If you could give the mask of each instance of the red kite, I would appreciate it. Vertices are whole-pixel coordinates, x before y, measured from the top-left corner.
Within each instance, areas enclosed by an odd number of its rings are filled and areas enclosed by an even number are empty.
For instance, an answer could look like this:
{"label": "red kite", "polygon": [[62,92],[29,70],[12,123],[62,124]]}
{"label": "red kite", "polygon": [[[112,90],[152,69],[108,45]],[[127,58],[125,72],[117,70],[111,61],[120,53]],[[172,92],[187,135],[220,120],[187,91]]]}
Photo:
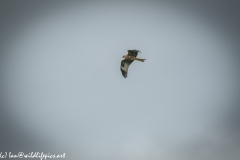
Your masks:
{"label": "red kite", "polygon": [[128,54],[123,56],[122,58],[126,58],[125,59],[121,61],[121,65],[120,67],[123,77],[125,78],[127,77],[128,69],[130,65],[134,60],[139,60],[137,61],[145,62],[143,61],[147,59],[144,59],[136,58],[138,54],[138,52],[142,53],[138,50],[128,50]]}

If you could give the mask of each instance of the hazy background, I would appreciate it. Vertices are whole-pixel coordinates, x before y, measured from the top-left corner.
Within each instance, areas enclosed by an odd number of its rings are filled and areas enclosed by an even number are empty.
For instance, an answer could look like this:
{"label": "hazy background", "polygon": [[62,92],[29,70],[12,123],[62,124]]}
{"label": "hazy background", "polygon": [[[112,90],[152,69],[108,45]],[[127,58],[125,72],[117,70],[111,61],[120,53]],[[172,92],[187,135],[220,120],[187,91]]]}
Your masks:
{"label": "hazy background", "polygon": [[[180,160],[240,160],[240,101],[239,44],[240,40],[239,5],[236,1],[217,1],[213,0],[189,1],[80,1],[35,0],[23,1],[1,0],[0,5],[0,109],[0,152],[41,152],[55,154],[65,153],[68,160]],[[144,63],[136,62],[131,64],[127,79],[123,78],[120,69],[121,57],[130,49],[139,49],[142,53],[138,57],[147,59]]]}

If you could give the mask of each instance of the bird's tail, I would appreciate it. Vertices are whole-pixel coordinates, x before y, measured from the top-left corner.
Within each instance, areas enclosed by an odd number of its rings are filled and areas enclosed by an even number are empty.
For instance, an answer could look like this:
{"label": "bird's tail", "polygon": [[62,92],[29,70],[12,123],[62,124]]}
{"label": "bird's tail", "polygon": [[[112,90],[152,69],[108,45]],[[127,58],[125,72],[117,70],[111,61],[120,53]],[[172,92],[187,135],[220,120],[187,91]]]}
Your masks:
{"label": "bird's tail", "polygon": [[134,59],[142,62],[143,62],[147,59],[144,59],[136,58]]}

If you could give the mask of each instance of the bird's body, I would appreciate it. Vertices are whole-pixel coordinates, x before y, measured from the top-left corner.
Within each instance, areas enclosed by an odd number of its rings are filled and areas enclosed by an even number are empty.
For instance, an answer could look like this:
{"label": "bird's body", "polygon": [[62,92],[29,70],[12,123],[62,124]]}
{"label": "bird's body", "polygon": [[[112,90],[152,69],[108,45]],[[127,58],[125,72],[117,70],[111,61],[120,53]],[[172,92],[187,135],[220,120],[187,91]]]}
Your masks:
{"label": "bird's body", "polygon": [[121,65],[120,67],[122,74],[124,77],[125,79],[127,76],[129,65],[135,60],[139,60],[137,61],[145,62],[143,61],[147,59],[144,59],[136,58],[138,54],[138,52],[141,52],[138,50],[128,50],[128,54],[123,56],[124,59],[125,57],[125,59],[121,61]]}
{"label": "bird's body", "polygon": [[130,60],[134,60],[132,61],[136,60],[144,62],[145,59],[135,58],[137,57],[126,55],[122,56],[126,59]]}

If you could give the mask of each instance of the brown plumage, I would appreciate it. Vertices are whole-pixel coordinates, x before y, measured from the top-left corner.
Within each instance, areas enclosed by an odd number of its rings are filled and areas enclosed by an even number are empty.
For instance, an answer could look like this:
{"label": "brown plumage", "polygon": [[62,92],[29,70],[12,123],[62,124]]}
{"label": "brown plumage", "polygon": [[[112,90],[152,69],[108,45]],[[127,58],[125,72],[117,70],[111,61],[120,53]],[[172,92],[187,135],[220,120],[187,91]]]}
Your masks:
{"label": "brown plumage", "polygon": [[128,54],[123,56],[124,59],[125,57],[125,59],[121,61],[121,65],[120,67],[123,77],[126,78],[128,73],[128,69],[130,65],[134,60],[137,60],[143,62],[147,59],[144,59],[136,58],[138,54],[138,52],[142,53],[138,50],[128,50]]}

